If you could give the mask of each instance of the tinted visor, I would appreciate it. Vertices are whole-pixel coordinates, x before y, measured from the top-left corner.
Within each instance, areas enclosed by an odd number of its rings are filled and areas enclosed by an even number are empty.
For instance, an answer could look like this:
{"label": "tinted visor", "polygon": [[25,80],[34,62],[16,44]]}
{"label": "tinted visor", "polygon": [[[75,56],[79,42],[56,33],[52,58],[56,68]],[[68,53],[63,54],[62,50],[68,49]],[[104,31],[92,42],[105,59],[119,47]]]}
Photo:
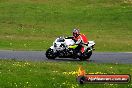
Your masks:
{"label": "tinted visor", "polygon": [[73,36],[77,37],[79,35],[77,33],[73,33]]}

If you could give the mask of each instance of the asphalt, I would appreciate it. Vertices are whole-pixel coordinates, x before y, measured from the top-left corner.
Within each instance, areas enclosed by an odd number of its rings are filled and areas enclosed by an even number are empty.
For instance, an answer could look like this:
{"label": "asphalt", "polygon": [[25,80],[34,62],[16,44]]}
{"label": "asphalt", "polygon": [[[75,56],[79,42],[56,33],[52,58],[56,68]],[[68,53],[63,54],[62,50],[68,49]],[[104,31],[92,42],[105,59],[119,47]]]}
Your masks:
{"label": "asphalt", "polygon": [[[45,51],[18,51],[4,50],[0,50],[0,59],[12,59],[19,60],[34,61],[58,61],[56,62],[61,61],[80,61],[79,59],[63,58],[57,58],[54,60],[48,60],[45,55]],[[115,63],[119,64],[117,63],[126,64],[132,64],[132,52],[117,52],[119,53],[115,52],[93,52],[93,53],[91,57],[88,61],[90,62],[99,63]]]}

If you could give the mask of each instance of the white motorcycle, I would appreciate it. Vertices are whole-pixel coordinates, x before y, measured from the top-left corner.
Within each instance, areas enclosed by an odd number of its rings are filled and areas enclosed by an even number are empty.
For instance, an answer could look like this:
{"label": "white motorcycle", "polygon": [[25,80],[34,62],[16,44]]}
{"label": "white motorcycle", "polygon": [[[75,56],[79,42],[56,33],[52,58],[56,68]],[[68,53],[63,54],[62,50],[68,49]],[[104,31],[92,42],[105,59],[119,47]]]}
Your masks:
{"label": "white motorcycle", "polygon": [[95,42],[93,41],[88,41],[90,42],[86,45],[82,45],[84,46],[84,53],[80,53],[80,50],[82,46],[80,43],[80,45],[76,45],[73,39],[73,37],[65,37],[67,38],[62,37],[58,37],[53,43],[53,44],[46,52],[46,54],[45,52],[47,58],[50,59],[55,59],[56,57],[63,58],[71,58],[75,59],[79,58],[81,60],[85,60],[89,59],[92,54],[92,51],[95,50],[94,45],[95,47]]}

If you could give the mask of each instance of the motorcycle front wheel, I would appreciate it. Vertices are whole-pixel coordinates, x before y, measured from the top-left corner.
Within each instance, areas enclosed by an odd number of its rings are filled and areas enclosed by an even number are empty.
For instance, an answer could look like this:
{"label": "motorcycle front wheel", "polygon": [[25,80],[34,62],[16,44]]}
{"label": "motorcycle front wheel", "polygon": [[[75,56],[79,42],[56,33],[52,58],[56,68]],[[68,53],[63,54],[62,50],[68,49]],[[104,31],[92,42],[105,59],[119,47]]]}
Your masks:
{"label": "motorcycle front wheel", "polygon": [[55,59],[56,57],[55,53],[54,53],[53,49],[49,48],[46,52],[46,57],[49,59]]}

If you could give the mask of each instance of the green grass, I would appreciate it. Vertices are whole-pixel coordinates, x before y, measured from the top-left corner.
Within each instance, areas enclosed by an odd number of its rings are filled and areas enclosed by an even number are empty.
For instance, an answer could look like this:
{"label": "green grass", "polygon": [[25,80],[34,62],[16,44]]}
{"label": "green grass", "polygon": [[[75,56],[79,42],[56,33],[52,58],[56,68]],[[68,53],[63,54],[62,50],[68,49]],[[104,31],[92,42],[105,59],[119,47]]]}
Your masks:
{"label": "green grass", "polygon": [[[81,32],[85,34],[86,34],[90,41],[91,40],[95,40],[96,44],[96,51],[131,51],[132,49],[132,40],[131,42],[132,36],[132,4],[131,0],[77,0],[0,0],[0,49],[22,50],[45,50],[49,47],[50,47],[55,38],[62,35],[69,36],[73,35],[72,34],[72,29],[76,27],[80,28]],[[27,45],[26,47],[24,46]]]}
{"label": "green grass", "polygon": [[[45,50],[50,47],[55,38],[62,35],[67,36],[72,36],[72,29],[76,27],[80,28],[81,32],[87,35],[90,40],[95,40],[96,44],[96,51],[108,51],[121,52],[128,51],[126,52],[132,51],[132,0],[0,0],[0,49],[13,50]],[[23,87],[30,88],[66,88],[97,88],[95,87],[104,88],[123,88],[132,87],[132,82],[129,84],[94,84],[78,85],[76,81],[76,75],[68,74],[78,70],[78,66],[81,65],[85,68],[87,73],[97,73],[97,72],[101,73],[114,74],[114,73],[119,74],[132,74],[132,64],[100,64],[84,62],[56,62],[58,63],[50,62],[38,62],[26,61],[4,60],[0,60],[0,87],[3,88],[25,88]]]}
{"label": "green grass", "polygon": [[132,77],[132,64],[101,64],[85,62],[46,62],[48,61],[42,62],[23,61],[9,60],[0,60],[0,87],[3,88],[97,88],[95,87],[102,88],[131,88],[132,86],[132,82],[131,82],[127,84],[86,84],[82,85],[78,84],[76,80],[77,76],[74,72],[78,71],[79,66],[81,65],[86,71],[86,73],[96,73],[115,74],[130,74]]}

